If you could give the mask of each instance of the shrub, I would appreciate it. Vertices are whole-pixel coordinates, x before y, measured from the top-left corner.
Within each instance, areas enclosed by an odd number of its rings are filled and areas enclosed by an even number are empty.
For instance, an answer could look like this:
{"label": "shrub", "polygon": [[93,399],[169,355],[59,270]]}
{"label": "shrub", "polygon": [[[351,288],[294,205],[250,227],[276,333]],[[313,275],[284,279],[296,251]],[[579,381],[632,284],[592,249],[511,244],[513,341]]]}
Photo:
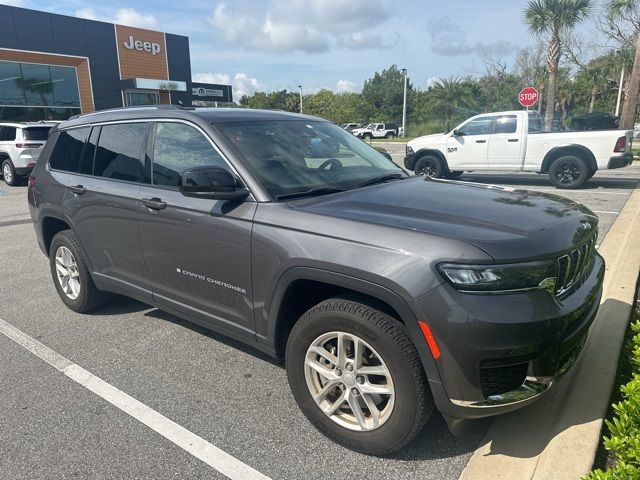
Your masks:
{"label": "shrub", "polygon": [[[611,420],[604,420],[610,434],[604,437],[604,448],[611,452],[614,462],[613,466],[605,471],[597,469],[585,478],[591,480],[613,480],[640,479],[640,318],[631,324],[632,337],[625,345],[621,355],[629,357],[630,381],[619,388],[623,399],[619,402],[613,404],[613,416]],[[623,357],[622,365],[627,363]]]}

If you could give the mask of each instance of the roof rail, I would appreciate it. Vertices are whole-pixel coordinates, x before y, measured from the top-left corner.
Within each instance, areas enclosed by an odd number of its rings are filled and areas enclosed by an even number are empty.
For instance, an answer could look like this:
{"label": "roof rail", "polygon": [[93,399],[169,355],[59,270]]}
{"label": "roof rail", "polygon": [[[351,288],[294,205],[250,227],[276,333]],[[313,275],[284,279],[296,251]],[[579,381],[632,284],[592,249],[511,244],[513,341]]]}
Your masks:
{"label": "roof rail", "polygon": [[162,110],[168,109],[183,110],[195,110],[196,108],[191,106],[187,107],[179,105],[146,105],[142,106],[119,107],[115,108],[107,109],[81,114],[75,115],[68,118],[68,120],[71,120],[104,113],[121,111],[125,110],[129,111],[140,110],[147,110],[151,109]]}

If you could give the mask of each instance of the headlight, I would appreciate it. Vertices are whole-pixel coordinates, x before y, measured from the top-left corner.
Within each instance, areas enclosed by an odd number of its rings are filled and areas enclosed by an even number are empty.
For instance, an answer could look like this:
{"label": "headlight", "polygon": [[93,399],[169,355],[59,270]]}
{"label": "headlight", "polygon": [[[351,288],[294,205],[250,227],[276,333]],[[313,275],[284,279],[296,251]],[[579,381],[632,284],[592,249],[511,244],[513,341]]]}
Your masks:
{"label": "headlight", "polygon": [[500,265],[477,265],[443,264],[438,265],[439,271],[451,282],[456,289],[468,293],[479,293],[484,292],[505,293],[529,290],[544,290],[554,293],[556,283],[556,261],[547,261]]}

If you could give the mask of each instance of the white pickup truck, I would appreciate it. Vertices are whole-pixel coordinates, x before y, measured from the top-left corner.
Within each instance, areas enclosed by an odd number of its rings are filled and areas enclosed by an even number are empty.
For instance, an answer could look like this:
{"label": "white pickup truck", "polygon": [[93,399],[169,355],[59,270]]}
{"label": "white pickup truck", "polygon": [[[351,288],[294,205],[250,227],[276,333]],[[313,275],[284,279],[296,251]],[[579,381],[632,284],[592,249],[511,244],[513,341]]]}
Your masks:
{"label": "white pickup truck", "polygon": [[616,130],[543,133],[541,117],[536,112],[512,111],[482,114],[470,118],[448,133],[423,136],[408,142],[404,162],[407,169],[436,178],[457,178],[466,171],[483,170],[523,171],[547,174],[556,188],[579,188],[599,170],[621,168],[632,163],[631,145],[632,131]]}
{"label": "white pickup truck", "polygon": [[363,139],[382,138],[395,138],[398,134],[398,126],[394,123],[372,123],[362,127],[351,130],[351,133],[358,137]]}

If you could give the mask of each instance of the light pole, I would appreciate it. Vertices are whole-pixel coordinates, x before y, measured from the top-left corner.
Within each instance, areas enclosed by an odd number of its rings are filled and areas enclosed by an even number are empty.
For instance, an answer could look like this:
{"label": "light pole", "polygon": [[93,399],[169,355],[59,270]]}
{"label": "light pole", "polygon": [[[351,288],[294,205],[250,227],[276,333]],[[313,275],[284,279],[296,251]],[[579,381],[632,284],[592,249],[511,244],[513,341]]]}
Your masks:
{"label": "light pole", "polygon": [[302,113],[302,112],[303,104],[302,106],[303,101],[302,86],[300,85],[298,85],[300,98],[300,113]]}
{"label": "light pole", "polygon": [[404,68],[400,70],[404,75],[404,90],[403,103],[402,126],[402,131],[403,129],[402,135],[403,139],[406,135],[406,118],[407,96],[407,70],[408,69]]}

